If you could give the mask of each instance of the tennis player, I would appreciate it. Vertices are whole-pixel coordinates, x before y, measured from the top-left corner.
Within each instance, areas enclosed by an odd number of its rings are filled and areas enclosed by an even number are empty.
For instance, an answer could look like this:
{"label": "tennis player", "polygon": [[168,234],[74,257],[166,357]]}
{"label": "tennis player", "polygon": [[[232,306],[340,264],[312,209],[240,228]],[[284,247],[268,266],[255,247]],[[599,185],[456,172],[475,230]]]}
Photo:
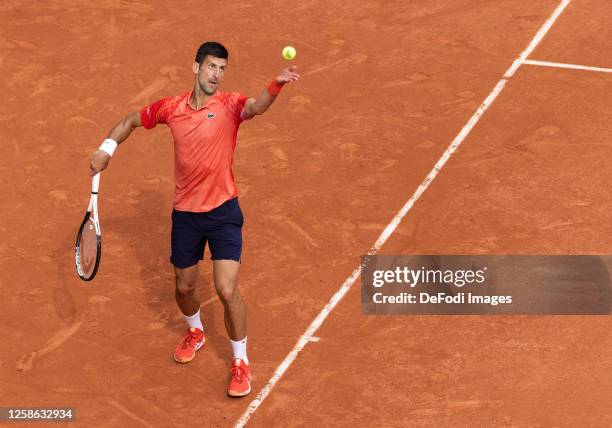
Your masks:
{"label": "tennis player", "polygon": [[208,243],[213,263],[214,285],[225,310],[225,326],[231,342],[233,357],[228,394],[235,397],[250,394],[252,377],[247,353],[246,309],[238,285],[238,280],[242,248],[242,235],[243,217],[237,197],[237,189],[232,171],[232,164],[238,129],[242,122],[264,113],[272,104],[285,84],[299,80],[295,66],[284,69],[256,99],[237,93],[220,92],[219,88],[227,71],[228,50],[218,42],[206,42],[199,47],[192,68],[195,77],[193,90],[180,95],[163,98],[123,118],[111,131],[98,150],[90,157],[90,175],[105,170],[118,144],[127,139],[136,127],[153,128],[158,124],[165,124],[170,128],[174,141],[175,165],[175,194],[172,214],[171,255],[170,259],[175,271],[175,297],[188,325],[187,333],[180,341],[174,353],[174,359],[180,363],[191,362],[206,340],[200,314],[200,302],[196,293],[196,283],[198,276],[198,262],[203,259],[204,247]]}

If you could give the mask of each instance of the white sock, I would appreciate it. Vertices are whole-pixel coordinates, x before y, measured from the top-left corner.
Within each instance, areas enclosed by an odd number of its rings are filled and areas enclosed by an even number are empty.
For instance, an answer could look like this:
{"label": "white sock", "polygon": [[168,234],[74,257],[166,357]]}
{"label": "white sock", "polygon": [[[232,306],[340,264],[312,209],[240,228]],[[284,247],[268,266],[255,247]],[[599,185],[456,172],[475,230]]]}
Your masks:
{"label": "white sock", "polygon": [[247,343],[247,336],[244,339],[237,341],[230,340],[232,348],[234,359],[240,359],[244,361],[248,366],[249,362],[247,356],[247,349],[246,351]]}
{"label": "white sock", "polygon": [[195,328],[199,329],[203,331],[203,325],[201,321],[200,315],[200,311],[198,308],[198,311],[194,314],[190,316],[184,315],[184,317],[190,328]]}

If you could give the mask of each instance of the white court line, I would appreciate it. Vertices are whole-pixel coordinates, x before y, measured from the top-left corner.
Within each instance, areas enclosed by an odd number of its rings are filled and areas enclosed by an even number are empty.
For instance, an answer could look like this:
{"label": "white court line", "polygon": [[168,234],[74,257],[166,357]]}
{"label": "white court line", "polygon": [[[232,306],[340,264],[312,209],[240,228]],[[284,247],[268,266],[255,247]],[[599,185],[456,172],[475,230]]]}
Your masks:
{"label": "white court line", "polygon": [[562,63],[558,63],[545,61],[531,60],[524,60],[523,64],[551,67],[570,69],[584,70],[591,71],[608,73],[612,73],[612,68],[608,68],[594,67],[581,65]]}
{"label": "white court line", "polygon": [[[572,0],[562,0],[552,14],[535,35],[528,46],[513,63],[483,102],[454,139],[422,183],[418,187],[412,196],[384,230],[367,254],[372,255],[377,253],[380,248],[399,225],[401,221],[429,186],[445,164],[478,122],[482,116],[503,89],[507,81],[516,71],[543,38],[559,16]],[[343,283],[339,289],[308,327],[293,348],[281,363],[266,384],[252,401],[236,423],[235,428],[243,428],[254,413],[270,393],[273,388],[304,347],[311,341],[315,333],[338,303],[344,296],[359,277],[361,269],[359,265]]]}

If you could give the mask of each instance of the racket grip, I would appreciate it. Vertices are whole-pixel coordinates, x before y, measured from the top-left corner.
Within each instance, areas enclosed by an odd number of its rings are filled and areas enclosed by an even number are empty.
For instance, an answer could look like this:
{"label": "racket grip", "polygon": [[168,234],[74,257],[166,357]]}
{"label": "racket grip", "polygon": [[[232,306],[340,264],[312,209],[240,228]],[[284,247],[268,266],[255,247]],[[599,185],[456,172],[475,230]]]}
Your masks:
{"label": "racket grip", "polygon": [[100,177],[100,173],[97,173],[93,176],[92,181],[92,193],[97,193],[99,189]]}

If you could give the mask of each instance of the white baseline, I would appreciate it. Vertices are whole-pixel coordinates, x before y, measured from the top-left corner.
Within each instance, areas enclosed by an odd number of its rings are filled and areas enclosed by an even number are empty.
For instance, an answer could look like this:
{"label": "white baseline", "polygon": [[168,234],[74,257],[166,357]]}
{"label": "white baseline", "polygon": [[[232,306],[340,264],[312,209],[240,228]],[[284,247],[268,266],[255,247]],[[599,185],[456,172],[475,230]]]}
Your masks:
{"label": "white baseline", "polygon": [[[490,93],[454,139],[430,172],[398,213],[384,230],[367,254],[371,255],[376,254],[381,247],[395,230],[406,215],[429,186],[452,155],[469,134],[485,112],[503,89],[507,81],[525,61],[530,54],[543,38],[559,16],[572,0],[562,0],[552,14],[539,30],[526,48],[512,64]],[[313,341],[313,335],[318,329],[338,303],[345,295],[360,275],[361,267],[357,267],[343,283],[338,291],[333,295],[328,303],[311,323],[293,348],[277,368],[272,376],[242,414],[234,427],[239,428],[244,427],[254,413],[268,396],[273,388],[308,342]]]}

